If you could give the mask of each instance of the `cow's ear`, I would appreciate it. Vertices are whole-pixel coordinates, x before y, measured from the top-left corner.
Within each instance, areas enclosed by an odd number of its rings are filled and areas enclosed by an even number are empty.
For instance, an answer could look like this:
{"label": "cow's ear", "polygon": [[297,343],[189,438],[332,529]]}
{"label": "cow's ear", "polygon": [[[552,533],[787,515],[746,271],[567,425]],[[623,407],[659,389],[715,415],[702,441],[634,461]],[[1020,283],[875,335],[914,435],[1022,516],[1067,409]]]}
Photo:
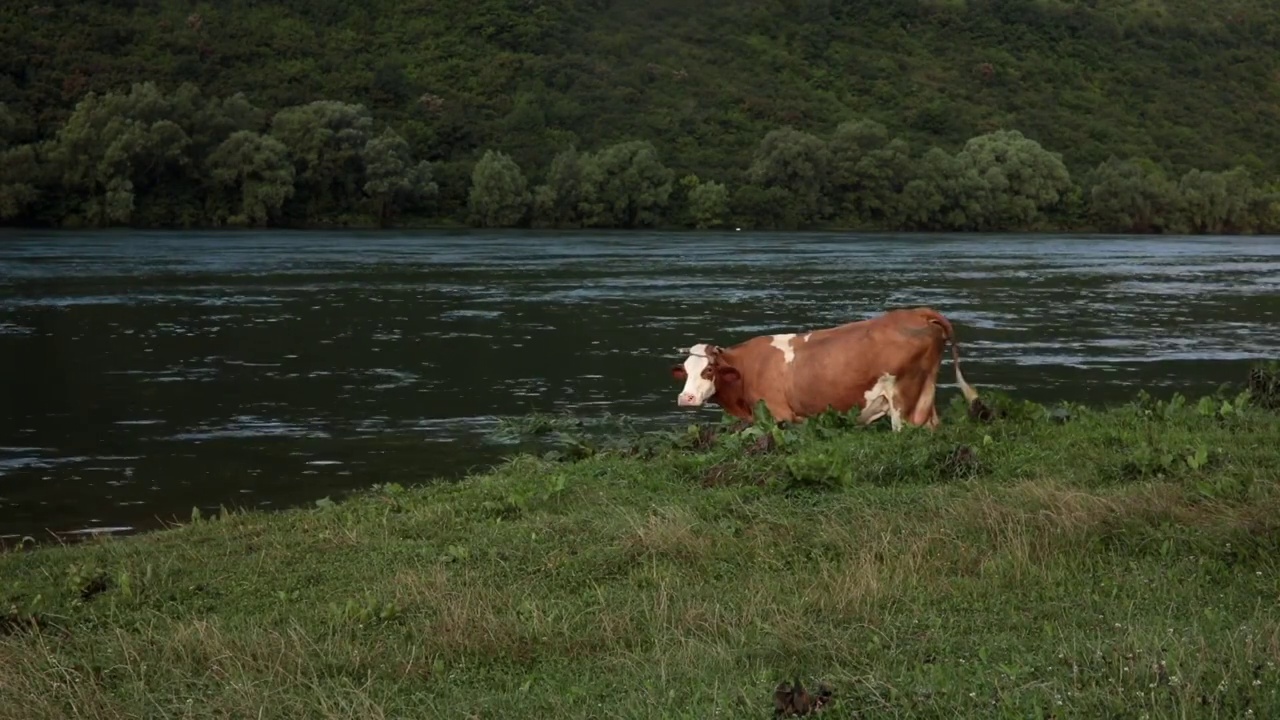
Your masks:
{"label": "cow's ear", "polygon": [[678,380],[685,380],[687,377],[687,373],[683,365],[683,364],[678,363],[671,366],[671,373],[674,378]]}
{"label": "cow's ear", "polygon": [[735,367],[722,365],[718,367],[717,372],[719,378],[727,382],[735,382],[741,379],[740,373]]}

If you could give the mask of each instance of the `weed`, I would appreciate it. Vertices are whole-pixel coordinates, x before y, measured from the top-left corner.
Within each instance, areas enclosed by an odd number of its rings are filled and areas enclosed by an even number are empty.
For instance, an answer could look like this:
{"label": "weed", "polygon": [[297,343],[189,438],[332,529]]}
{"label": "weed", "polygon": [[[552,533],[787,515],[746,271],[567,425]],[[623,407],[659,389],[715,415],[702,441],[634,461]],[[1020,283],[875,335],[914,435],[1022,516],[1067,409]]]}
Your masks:
{"label": "weed", "polygon": [[1251,396],[1260,407],[1270,410],[1280,410],[1280,361],[1271,361],[1256,363],[1251,367],[1247,381],[1247,390]]}
{"label": "weed", "polygon": [[564,492],[567,486],[567,477],[561,473],[552,475],[536,476],[510,486],[506,493],[497,500],[489,500],[482,503],[481,507],[500,518],[511,519],[539,505],[547,503]]}
{"label": "weed", "polygon": [[379,600],[369,593],[361,597],[349,599],[343,604],[329,604],[330,611],[335,618],[341,622],[350,623],[360,626],[375,622],[387,622],[393,620],[399,616],[402,609],[393,602]]}

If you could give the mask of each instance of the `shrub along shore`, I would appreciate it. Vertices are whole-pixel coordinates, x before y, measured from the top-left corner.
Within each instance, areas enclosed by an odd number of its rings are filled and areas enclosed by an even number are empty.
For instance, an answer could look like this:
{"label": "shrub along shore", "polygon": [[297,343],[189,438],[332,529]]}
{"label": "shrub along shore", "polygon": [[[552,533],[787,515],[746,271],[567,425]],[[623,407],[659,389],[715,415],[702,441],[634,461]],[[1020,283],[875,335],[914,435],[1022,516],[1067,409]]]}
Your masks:
{"label": "shrub along shore", "polygon": [[825,682],[835,692],[824,715],[940,717],[1275,717],[1280,711],[1280,452],[1280,386],[1274,366],[1254,370],[1251,385],[1195,400],[1146,397],[1115,408],[1044,407],[986,392],[996,417],[972,420],[957,398],[937,431],[852,427],[850,417],[831,414],[797,426],[691,426],[687,432],[566,438],[555,453],[521,455],[481,476],[411,489],[385,485],[343,502],[279,513],[235,512],[144,535],[4,553],[0,564],[0,718],[229,717],[766,717],[778,682],[798,678],[811,690]]}

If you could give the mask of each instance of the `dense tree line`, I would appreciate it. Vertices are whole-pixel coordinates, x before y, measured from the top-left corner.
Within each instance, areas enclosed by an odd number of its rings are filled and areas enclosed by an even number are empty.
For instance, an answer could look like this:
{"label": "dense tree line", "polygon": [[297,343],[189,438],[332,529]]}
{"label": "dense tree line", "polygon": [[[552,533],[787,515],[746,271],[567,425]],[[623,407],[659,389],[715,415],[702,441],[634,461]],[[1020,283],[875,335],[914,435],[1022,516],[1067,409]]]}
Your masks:
{"label": "dense tree line", "polygon": [[933,146],[919,154],[875,121],[853,120],[840,124],[826,139],[788,127],[766,133],[751,156],[745,183],[731,193],[724,184],[690,174],[679,178],[663,165],[651,142],[622,142],[590,155],[571,147],[555,156],[542,183],[532,189],[520,167],[507,155],[489,150],[475,166],[469,198],[473,221],[484,226],[542,225],[557,227],[639,227],[665,223],[704,228],[732,223],[775,229],[826,227],[932,231],[995,231],[1087,228],[1115,232],[1239,233],[1280,231],[1280,188],[1261,186],[1243,166],[1220,172],[1191,170],[1173,181],[1148,160],[1110,157],[1077,184],[1059,156],[1015,130],[1000,130],[970,138],[955,154]]}
{"label": "dense tree line", "polygon": [[303,225],[323,219],[370,218],[384,224],[403,211],[423,207],[436,193],[429,162],[415,161],[406,140],[389,127],[378,129],[363,106],[333,101],[319,101],[282,109],[270,117],[239,94],[224,99],[204,97],[194,85],[185,84],[169,95],[150,82],[133,85],[129,92],[88,93],[52,139],[35,144],[9,145],[2,128],[12,124],[12,114],[0,105],[0,220],[80,226],[136,225],[141,226]]}
{"label": "dense tree line", "polygon": [[1280,196],[1241,166],[1222,171],[1190,170],[1174,178],[1146,159],[1110,157],[1076,181],[1060,156],[1015,130],[997,130],[972,137],[957,150],[914,146],[868,118],[843,121],[824,137],[786,126],[767,132],[745,159],[738,184],[671,169],[650,140],[630,140],[587,151],[566,146],[543,168],[524,168],[503,149],[486,150],[472,165],[470,177],[452,178],[466,185],[466,214],[452,217],[441,211],[433,165],[396,130],[375,120],[363,105],[325,100],[286,107],[270,115],[241,95],[210,99],[189,83],[167,94],[150,81],[121,92],[88,93],[50,140],[12,144],[13,113],[0,105],[0,218],[9,223],[40,223],[67,226],[304,226],[324,224],[393,224],[407,214],[418,221],[464,221],[485,227],[628,228],[666,226],[705,228],[732,225],[774,229],[834,227],[889,230],[980,231],[1095,229],[1102,231],[1224,233],[1280,231]]}
{"label": "dense tree line", "polygon": [[[1241,166],[1257,189],[1280,174],[1280,52],[1280,4],[1264,0],[1206,3],[1196,0],[848,0],[657,3],[634,0],[371,0],[358,4],[326,0],[34,0],[0,5],[0,104],[6,105],[4,173],[8,222],[93,222],[134,200],[129,223],[260,221],[271,210],[271,223],[488,218],[520,208],[471,208],[472,173],[487,151],[502,152],[523,171],[530,197],[522,222],[541,224],[601,223],[606,210],[572,210],[564,199],[548,218],[546,192],[575,170],[567,158],[552,183],[552,161],[569,148],[600,161],[618,144],[645,140],[673,175],[670,195],[647,206],[607,209],[631,222],[696,223],[712,220],[726,193],[730,223],[871,222],[916,226],[989,224],[1025,211],[1025,202],[999,210],[996,219],[964,209],[974,191],[964,164],[978,159],[965,143],[1013,127],[1058,153],[1079,192],[1048,213],[1054,224],[1085,225],[1099,168],[1130,199],[1100,214],[1110,224],[1173,228],[1172,211],[1196,186],[1209,197],[1240,177],[1216,174]],[[213,160],[207,137],[230,138],[220,127],[174,117],[190,144],[160,168],[136,167],[131,189],[89,177],[41,176],[57,164],[51,149],[72,147],[69,127],[97,133],[80,108],[87,97],[129,96],[132,84],[149,80],[173,101],[185,82],[222,104],[244,102],[262,115],[233,121],[248,132]],[[296,188],[288,198],[278,146],[299,142],[273,119],[287,109],[348,130],[348,146],[313,171],[291,156]],[[764,136],[787,128],[820,139],[831,164],[805,187],[781,185],[767,161],[752,170]],[[883,125],[889,141],[870,149],[874,162],[848,150],[877,139],[833,136],[850,120]],[[152,146],[174,152],[165,128],[143,120]],[[809,157],[823,159],[806,135],[775,135],[779,148],[804,141]],[[796,204],[761,210],[752,202],[782,191]],[[321,174],[345,163],[349,170],[327,187]],[[431,178],[409,177],[422,160],[430,163]],[[118,160],[102,156],[93,172],[101,174]],[[877,187],[878,195],[861,193],[850,179]],[[883,172],[874,181],[845,165]],[[916,186],[905,193],[907,157]],[[864,205],[850,209],[847,197],[856,191]],[[341,100],[324,111],[315,99]],[[1196,167],[1212,175],[1183,177]],[[99,198],[86,209],[81,194]]]}

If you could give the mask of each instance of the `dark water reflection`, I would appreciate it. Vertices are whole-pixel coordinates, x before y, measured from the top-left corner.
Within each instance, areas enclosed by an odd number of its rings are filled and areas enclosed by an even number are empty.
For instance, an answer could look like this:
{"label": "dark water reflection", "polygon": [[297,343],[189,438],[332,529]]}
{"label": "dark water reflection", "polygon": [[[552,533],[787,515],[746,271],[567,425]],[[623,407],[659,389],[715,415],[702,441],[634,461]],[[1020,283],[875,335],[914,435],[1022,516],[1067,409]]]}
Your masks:
{"label": "dark water reflection", "polygon": [[[285,506],[381,481],[413,482],[480,469],[511,449],[487,437],[498,416],[567,408],[582,415],[629,414],[657,425],[716,415],[715,409],[692,413],[674,407],[675,388],[666,371],[678,347],[708,340],[729,344],[757,333],[812,328],[869,316],[891,306],[932,304],[956,323],[970,380],[1042,400],[1112,401],[1130,398],[1138,387],[1195,394],[1240,378],[1250,359],[1280,356],[1280,241],[1275,238],[1122,238],[705,234],[411,234],[349,233],[9,233],[0,242],[0,535],[155,525],[157,517],[189,517],[191,506]],[[943,371],[942,403],[955,393],[949,364]]]}

